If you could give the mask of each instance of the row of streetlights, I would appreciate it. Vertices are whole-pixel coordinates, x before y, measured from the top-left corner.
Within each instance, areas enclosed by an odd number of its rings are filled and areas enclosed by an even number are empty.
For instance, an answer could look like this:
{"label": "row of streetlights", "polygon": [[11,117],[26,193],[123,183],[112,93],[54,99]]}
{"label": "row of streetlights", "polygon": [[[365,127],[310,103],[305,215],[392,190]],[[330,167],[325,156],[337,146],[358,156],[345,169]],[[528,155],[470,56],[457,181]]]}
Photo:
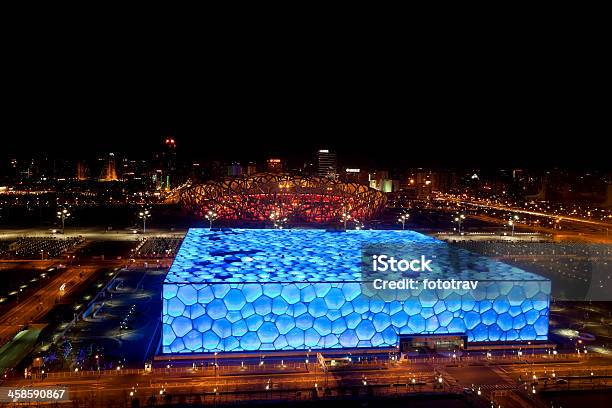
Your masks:
{"label": "row of streetlights", "polygon": [[[282,229],[285,228],[288,222],[288,218],[283,216],[279,211],[272,211],[269,217],[269,219],[273,222],[274,228]],[[355,224],[355,229],[359,230],[363,228],[363,223],[355,218],[353,218],[349,211],[344,210],[341,216],[341,220],[346,231],[348,222],[352,220]],[[219,215],[213,210],[209,210],[204,216],[209,223],[209,229],[212,229],[212,223],[218,219],[219,219]],[[402,230],[404,230],[405,226],[409,219],[410,215],[409,213],[404,213],[399,216],[398,221],[402,226]],[[148,216],[148,210],[145,212],[141,212],[140,215],[144,222]],[[144,223],[143,227],[144,230]]]}
{"label": "row of streetlights", "polygon": [[347,223],[351,220],[354,222],[356,230],[360,230],[364,228],[364,224],[359,220],[356,218],[352,217],[352,216],[349,211],[345,210],[343,210],[343,212],[341,216],[341,222],[342,220],[344,226],[344,230],[347,230]]}
{"label": "row of streetlights", "polygon": [[[285,228],[289,220],[286,216],[282,216],[281,211],[272,211],[268,218],[273,222],[274,228],[282,229]],[[340,218],[345,230],[348,228],[348,222],[353,221],[357,230],[363,229],[364,226],[362,222],[352,216],[348,210],[344,210]],[[219,215],[213,210],[209,210],[204,216],[209,223],[209,229],[212,229],[213,222],[219,219]],[[402,224],[402,229],[405,229],[405,225],[410,216],[408,213],[404,213],[399,217],[398,222]],[[144,221],[147,216],[141,211],[140,216]]]}
{"label": "row of streetlights", "polygon": [[[281,215],[280,211],[272,211],[269,217],[272,222],[273,222],[274,228],[281,229],[285,228],[288,222],[288,218]],[[347,226],[348,222],[352,220],[354,222],[356,230],[361,230],[364,226],[362,222],[352,216],[348,211],[344,211],[341,216],[341,220],[344,226],[344,229],[347,230]]]}
{"label": "row of streetlights", "polygon": [[[466,219],[466,215],[462,213],[457,213],[454,218],[453,221],[457,224],[457,228],[456,229],[459,235],[462,231],[462,225],[465,219]],[[514,232],[516,223],[519,219],[518,215],[514,215],[509,218],[507,225],[511,227],[512,228],[511,232],[511,236],[514,236]],[[401,223],[401,218],[400,221]]]}
{"label": "row of streetlights", "polygon": [[[282,217],[279,211],[270,213],[270,219],[273,223],[275,228],[283,229],[286,225],[288,221],[288,217]],[[341,216],[341,221],[343,222],[344,228],[346,231],[348,221],[352,219],[356,224],[356,229],[362,229],[363,225],[359,220],[354,219],[348,211],[344,211]],[[65,227],[65,222],[71,215],[67,208],[57,211],[57,218],[61,219],[62,227],[62,233],[64,233]],[[146,222],[151,216],[151,211],[148,209],[143,209],[138,213],[138,217],[143,221],[143,233],[146,233]],[[454,218],[454,222],[457,223],[457,232],[461,235],[462,225],[466,217],[466,215],[462,213],[458,213]],[[220,218],[214,210],[210,210],[205,214],[205,218],[209,221],[209,229],[212,229],[212,223]],[[397,222],[401,224],[403,231],[410,217],[410,213],[404,213],[399,216]],[[513,236],[516,222],[519,220],[519,216],[515,215],[510,217],[507,225],[512,227],[511,235]]]}
{"label": "row of streetlights", "polygon": [[[57,218],[61,220],[62,230],[63,235],[65,231],[65,223],[68,218],[70,218],[71,214],[67,208],[63,208],[56,212]],[[143,224],[143,233],[146,233],[146,223],[147,219],[151,217],[151,211],[148,209],[143,209],[139,211],[138,216],[142,220]]]}

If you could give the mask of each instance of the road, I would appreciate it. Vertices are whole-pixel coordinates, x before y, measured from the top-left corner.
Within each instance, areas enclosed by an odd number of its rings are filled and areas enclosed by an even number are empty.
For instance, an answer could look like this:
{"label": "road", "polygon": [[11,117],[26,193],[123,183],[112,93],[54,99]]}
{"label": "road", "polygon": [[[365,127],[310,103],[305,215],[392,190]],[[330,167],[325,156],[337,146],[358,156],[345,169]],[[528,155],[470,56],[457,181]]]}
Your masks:
{"label": "road", "polygon": [[452,199],[444,198],[439,201],[447,201],[464,205],[482,208],[528,215],[543,217],[556,220],[561,218],[565,223],[567,221],[605,228],[612,228],[612,223],[608,222],[589,219],[563,215],[553,214],[537,211],[527,210],[522,208],[510,207],[488,203],[489,202],[470,201],[466,201],[458,199]]}
{"label": "road", "polygon": [[[580,240],[595,243],[612,243],[612,236],[607,235],[601,231],[589,225],[575,224],[566,223],[564,230],[559,230],[541,226],[528,225],[517,222],[516,227],[517,229],[528,230],[534,232],[552,235],[555,241],[574,240]],[[495,223],[506,226],[507,220],[479,214],[470,214],[468,218],[476,219],[484,222]]]}
{"label": "road", "polygon": [[[61,298],[72,293],[78,289],[79,284],[85,281],[95,273],[102,268],[116,267],[121,265],[122,261],[111,260],[103,261],[97,260],[93,261],[84,262],[79,265],[71,265],[65,268],[42,287],[38,288],[31,294],[19,302],[14,304],[12,308],[0,317],[0,344],[13,337],[23,326],[36,321],[48,313]],[[46,267],[52,265],[47,261],[42,261]],[[64,291],[59,290],[65,284]]]}
{"label": "road", "polygon": [[[239,365],[216,370],[212,367],[195,369],[189,368],[155,368],[152,373],[146,373],[142,370],[124,370],[95,373],[57,373],[50,377],[25,380],[17,378],[10,379],[1,385],[11,387],[68,387],[71,401],[95,401],[99,404],[126,403],[133,397],[140,397],[142,403],[153,396],[172,395],[176,403],[179,396],[230,402],[269,398],[284,399],[310,398],[314,390],[322,395],[323,389],[329,388],[332,396],[373,393],[378,396],[419,392],[428,393],[437,392],[468,393],[469,397],[492,401],[505,407],[524,407],[533,405],[533,397],[530,393],[534,374],[538,380],[536,395],[544,390],[568,388],[567,384],[557,387],[553,379],[568,378],[572,379],[571,389],[589,387],[596,381],[612,384],[612,369],[609,358],[598,357],[579,359],[562,358],[551,360],[540,358],[529,361],[489,360],[472,360],[453,363],[439,363],[426,360],[400,364],[353,366],[324,373],[318,365],[311,362],[308,366],[294,363],[285,366],[269,364],[267,368],[259,369],[255,366],[242,370]],[[521,384],[527,378],[527,393]],[[585,381],[579,382],[577,377],[586,377]],[[550,380],[546,383],[542,380],[546,377]],[[437,380],[443,378],[441,385]]]}
{"label": "road", "polygon": [[368,387],[378,387],[383,386],[388,390],[390,384],[396,384],[392,392],[398,387],[404,392],[408,390],[427,392],[433,392],[434,376],[432,367],[428,364],[421,364],[408,370],[401,368],[354,370],[323,373],[317,364],[310,363],[307,371],[303,366],[299,369],[289,368],[276,370],[272,372],[258,373],[250,371],[246,374],[234,373],[215,375],[215,369],[183,370],[179,373],[166,373],[165,369],[160,369],[151,374],[115,375],[106,375],[90,377],[82,377],[76,376],[58,379],[30,380],[10,380],[2,386],[17,387],[27,386],[44,387],[68,387],[71,400],[83,400],[94,397],[98,401],[103,399],[117,401],[124,399],[131,391],[143,397],[159,396],[161,391],[174,395],[187,395],[195,393],[206,395],[219,394],[230,400],[251,400],[257,393],[285,393],[294,397],[296,392],[307,392],[317,389],[329,388],[334,390],[356,388],[364,390]]}
{"label": "road", "polygon": [[151,229],[147,228],[146,234],[138,233],[134,233],[132,229],[106,231],[104,228],[67,228],[65,234],[60,233],[56,234],[51,233],[50,230],[43,228],[22,228],[20,229],[0,229],[0,239],[18,239],[25,236],[32,237],[52,237],[63,238],[80,236],[91,241],[113,241],[117,240],[126,241],[135,241],[144,237],[170,237],[183,238],[187,231],[185,230],[177,230],[171,231],[167,229]]}
{"label": "road", "polygon": [[[612,243],[612,236],[609,232],[612,228],[612,222],[601,221],[576,217],[560,215],[528,210],[521,208],[508,207],[489,203],[471,200],[467,201],[456,198],[446,198],[438,200],[450,203],[463,205],[463,206],[488,210],[502,211],[515,214],[520,214],[545,218],[556,221],[561,220],[563,226],[563,230],[554,229],[542,226],[527,225],[517,221],[516,228],[538,232],[552,234],[559,240],[574,240],[578,239],[596,243]],[[506,225],[508,221],[507,218],[498,218],[482,214],[471,214],[467,217],[485,222]]]}

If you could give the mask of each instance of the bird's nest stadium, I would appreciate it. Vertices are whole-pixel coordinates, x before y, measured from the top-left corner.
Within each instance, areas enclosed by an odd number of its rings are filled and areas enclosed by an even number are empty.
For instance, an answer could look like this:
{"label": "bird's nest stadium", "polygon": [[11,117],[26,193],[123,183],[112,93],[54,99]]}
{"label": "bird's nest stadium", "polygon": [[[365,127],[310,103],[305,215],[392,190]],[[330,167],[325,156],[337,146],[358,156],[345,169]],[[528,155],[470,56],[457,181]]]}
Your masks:
{"label": "bird's nest stadium", "polygon": [[261,173],[248,176],[227,178],[217,181],[212,181],[187,187],[180,191],[179,199],[186,208],[195,215],[203,216],[209,211],[213,211],[222,219],[230,220],[261,221],[270,219],[274,215],[287,218],[294,222],[313,223],[322,223],[336,221],[346,214],[357,220],[367,220],[377,215],[384,207],[386,203],[385,195],[381,192],[358,183],[347,183],[325,178],[294,175],[282,173]]}

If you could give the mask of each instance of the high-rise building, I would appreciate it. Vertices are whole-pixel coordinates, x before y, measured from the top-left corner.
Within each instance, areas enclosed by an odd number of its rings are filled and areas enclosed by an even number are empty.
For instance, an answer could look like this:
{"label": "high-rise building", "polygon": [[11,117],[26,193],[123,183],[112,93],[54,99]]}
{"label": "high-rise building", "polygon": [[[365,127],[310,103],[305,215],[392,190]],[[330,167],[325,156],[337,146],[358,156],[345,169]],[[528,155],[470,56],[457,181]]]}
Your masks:
{"label": "high-rise building", "polygon": [[346,168],[340,175],[341,180],[345,182],[354,182],[364,184],[368,183],[367,177],[367,173],[358,168]]}
{"label": "high-rise building", "polygon": [[101,181],[117,181],[118,179],[116,171],[115,158],[114,153],[110,153],[106,159],[101,172],[99,179]]}
{"label": "high-rise building", "polygon": [[605,207],[612,207],[612,184],[608,184],[606,188],[606,198],[603,205]]}
{"label": "high-rise building", "polygon": [[388,171],[384,170],[375,170],[368,173],[368,184],[370,187],[380,191],[382,190],[383,181],[389,178]]}
{"label": "high-rise building", "polygon": [[420,170],[416,172],[416,181],[417,199],[430,199],[434,188],[434,187],[430,170]]}
{"label": "high-rise building", "polygon": [[165,175],[165,181],[164,190],[170,190],[171,184],[176,185],[177,183],[177,161],[176,144],[176,140],[172,137],[167,137],[165,140],[165,150],[163,154],[164,155]]}
{"label": "high-rise building", "polygon": [[337,176],[337,163],[336,154],[327,149],[320,149],[318,152],[318,173],[317,171],[319,177],[325,177],[335,179]]}
{"label": "high-rise building", "polygon": [[251,175],[257,173],[257,168],[256,163],[252,162],[247,163],[246,172],[247,175]]}
{"label": "high-rise building", "polygon": [[282,163],[281,159],[275,158],[271,158],[267,160],[267,171],[275,173],[282,172]]}
{"label": "high-rise building", "polygon": [[77,170],[76,179],[80,181],[86,180],[87,178],[87,167],[85,163],[81,160],[77,160]]}
{"label": "high-rise building", "polygon": [[230,176],[236,177],[237,176],[241,176],[243,173],[243,167],[239,164],[241,163],[233,162],[227,166],[227,175]]}
{"label": "high-rise building", "polygon": [[395,192],[400,190],[400,184],[399,180],[389,178],[389,172],[385,170],[374,170],[368,174],[368,183],[371,188],[387,193]]}

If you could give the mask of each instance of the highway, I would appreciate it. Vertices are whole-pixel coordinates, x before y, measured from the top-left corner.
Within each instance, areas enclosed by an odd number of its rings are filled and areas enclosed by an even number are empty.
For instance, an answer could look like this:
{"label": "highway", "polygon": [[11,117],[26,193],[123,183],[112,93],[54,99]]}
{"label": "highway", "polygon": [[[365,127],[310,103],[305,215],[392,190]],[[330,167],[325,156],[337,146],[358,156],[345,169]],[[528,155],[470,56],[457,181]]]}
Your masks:
{"label": "highway", "polygon": [[[502,211],[508,213],[540,217],[556,221],[560,220],[563,226],[562,230],[552,228],[541,225],[528,225],[520,221],[516,221],[516,228],[526,230],[554,235],[556,240],[580,240],[597,243],[612,243],[612,237],[609,232],[612,228],[612,223],[608,222],[570,216],[561,215],[529,210],[521,208],[503,206],[481,201],[466,200],[444,197],[446,198],[438,198],[437,201],[463,205],[467,210],[471,207],[486,210]],[[467,214],[467,217],[485,222],[503,225],[507,225],[508,219],[503,216],[499,218],[483,214]]]}
{"label": "highway", "polygon": [[576,217],[565,215],[551,214],[543,212],[523,209],[522,208],[510,207],[488,203],[489,202],[471,201],[466,201],[458,199],[453,199],[446,198],[437,200],[458,203],[464,205],[488,209],[491,209],[519,214],[531,215],[548,218],[556,220],[561,218],[564,222],[568,221],[607,228],[612,228],[612,223]]}
{"label": "highway", "polygon": [[[596,382],[600,385],[612,386],[612,371],[609,357],[580,358],[560,356],[554,359],[540,356],[532,359],[516,360],[475,359],[439,362],[429,359],[398,363],[333,368],[325,374],[318,364],[288,364],[284,366],[270,364],[265,368],[249,367],[242,372],[240,366],[228,367],[218,370],[213,367],[172,369],[156,368],[150,374],[140,370],[127,370],[55,374],[41,379],[40,375],[27,380],[14,377],[1,385],[11,387],[68,387],[71,400],[81,402],[94,401],[100,405],[128,403],[131,398],[138,397],[144,402],[151,398],[163,396],[176,402],[181,398],[215,399],[226,402],[247,401],[270,398],[283,399],[311,398],[314,391],[321,397],[325,388],[330,390],[328,396],[337,396],[351,394],[365,395],[369,392],[379,396],[398,394],[444,392],[467,394],[485,401],[493,400],[505,407],[524,407],[533,404],[530,393],[525,393],[524,387],[531,391],[532,383],[538,393],[553,389],[580,389],[591,386]],[[555,384],[557,380],[570,379],[570,383]]]}
{"label": "highway", "polygon": [[314,390],[332,389],[337,394],[339,390],[355,388],[364,390],[368,387],[389,387],[394,384],[405,392],[409,390],[421,392],[432,392],[435,381],[432,365],[420,364],[408,370],[403,368],[351,370],[323,373],[318,365],[310,363],[307,371],[303,366],[299,369],[289,368],[257,373],[250,370],[244,373],[237,372],[227,373],[218,372],[216,376],[214,369],[182,370],[178,373],[168,373],[163,369],[147,374],[142,373],[127,375],[73,376],[59,379],[27,380],[10,380],[1,385],[11,387],[67,387],[72,400],[83,401],[92,398],[99,402],[103,400],[122,401],[131,391],[145,398],[160,395],[160,391],[173,396],[199,394],[204,397],[216,394],[228,401],[249,400],[256,398],[258,394],[285,394],[283,398],[294,398],[296,393]]}
{"label": "highway", "polygon": [[[92,275],[102,268],[116,267],[121,265],[125,262],[115,260],[107,261],[92,261],[84,262],[78,265],[69,265],[55,276],[42,287],[38,288],[30,295],[16,303],[4,314],[0,318],[0,345],[11,338],[25,325],[35,322],[49,312],[56,303],[60,301],[62,296],[66,296],[78,290],[79,284],[86,281]],[[46,267],[57,266],[60,262],[40,261],[40,263],[33,263],[38,267],[42,265]],[[64,287],[63,291],[60,289]]]}
{"label": "highway", "polygon": [[50,237],[63,238],[80,236],[90,241],[135,241],[144,237],[168,237],[183,238],[187,231],[185,230],[175,230],[148,228],[146,234],[138,233],[133,233],[134,229],[112,230],[108,231],[102,228],[85,228],[74,227],[70,228],[66,228],[66,234],[59,233],[53,234],[49,229],[40,228],[0,229],[0,239],[18,239],[25,236],[32,237]]}
{"label": "highway", "polygon": [[[528,230],[534,232],[548,234],[552,235],[556,241],[573,240],[585,241],[595,243],[608,243],[612,242],[612,236],[608,236],[601,230],[588,225],[566,223],[564,229],[560,230],[542,226],[537,226],[524,224],[516,221],[516,229]],[[471,214],[467,217],[489,223],[495,223],[506,226],[507,220],[480,214]]]}

